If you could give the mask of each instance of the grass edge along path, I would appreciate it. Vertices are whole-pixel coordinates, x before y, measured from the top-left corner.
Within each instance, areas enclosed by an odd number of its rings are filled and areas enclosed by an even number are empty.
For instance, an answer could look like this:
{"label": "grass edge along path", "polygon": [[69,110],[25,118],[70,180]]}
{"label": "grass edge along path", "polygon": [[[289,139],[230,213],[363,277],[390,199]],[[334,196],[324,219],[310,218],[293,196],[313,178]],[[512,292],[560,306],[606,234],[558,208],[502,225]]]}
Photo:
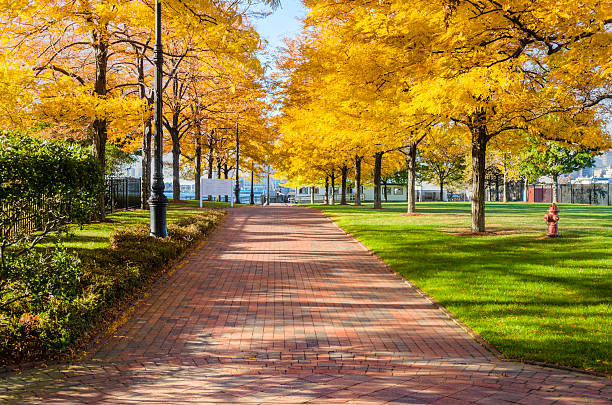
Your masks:
{"label": "grass edge along path", "polygon": [[[95,293],[86,297],[99,301],[87,309],[81,308],[79,315],[84,319],[59,326],[64,329],[68,328],[71,339],[61,346],[45,346],[45,341],[39,338],[34,327],[30,335],[13,337],[30,340],[30,351],[13,358],[4,357],[0,368],[0,372],[46,365],[80,358],[115,326],[136,302],[168,274],[175,263],[196,247],[201,245],[205,239],[223,220],[226,213],[215,204],[212,210],[205,205],[203,210],[186,208],[180,204],[171,204],[168,208],[168,238],[162,239],[148,237],[149,211],[141,210],[122,211],[108,215],[106,221],[87,224],[82,227],[74,226],[61,245],[66,249],[77,254],[89,281],[94,283],[95,287],[84,285],[84,291],[94,289]],[[43,335],[58,333],[44,324],[37,327]],[[11,335],[4,336],[3,344],[10,344]],[[33,315],[38,319],[45,316]]]}
{"label": "grass edge along path", "polygon": [[370,206],[312,206],[327,215],[344,230],[357,238],[398,273],[433,298],[500,352],[507,358],[575,368],[612,375],[611,350],[612,323],[611,319],[612,263],[612,207],[560,205],[560,239],[544,238],[546,225],[543,219],[548,204],[487,203],[487,229],[495,232],[490,236],[468,236],[470,203],[436,203],[417,204],[418,216],[405,216],[405,203],[388,203],[380,210],[372,210]]}

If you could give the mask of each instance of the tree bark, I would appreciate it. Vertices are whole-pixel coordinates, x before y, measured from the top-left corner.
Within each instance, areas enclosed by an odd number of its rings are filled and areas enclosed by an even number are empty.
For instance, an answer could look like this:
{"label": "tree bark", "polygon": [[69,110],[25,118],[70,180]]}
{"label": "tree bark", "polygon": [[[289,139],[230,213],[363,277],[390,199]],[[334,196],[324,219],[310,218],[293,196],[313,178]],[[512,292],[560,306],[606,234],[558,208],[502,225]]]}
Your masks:
{"label": "tree bark", "polygon": [[502,189],[503,195],[502,194],[503,199],[503,202],[506,203],[508,202],[508,185],[507,176],[505,172],[503,174],[503,191]]}
{"label": "tree bark", "polygon": [[[214,157],[214,151],[212,139],[214,131],[215,130],[211,130],[209,142],[208,159],[208,166],[207,177],[210,179],[214,178],[213,177]],[[213,201],[213,196],[209,194],[208,197],[208,201]]]}
{"label": "tree bark", "polygon": [[[95,60],[95,74],[94,93],[102,97],[106,96],[107,90],[107,75],[108,53],[108,45],[105,39],[101,39],[98,33],[93,33]],[[92,143],[93,155],[99,162],[103,170],[106,170],[105,150],[107,138],[107,119],[96,116],[92,126]],[[98,199],[98,210],[97,217],[101,220],[105,220],[105,193],[101,192]]]}
{"label": "tree bark", "polygon": [[326,176],[325,181],[325,204],[328,205],[329,205],[329,177]]}
{"label": "tree bark", "polygon": [[498,202],[500,201],[499,194],[499,175],[496,171],[495,178],[495,186],[496,200],[494,201]]}
{"label": "tree bark", "polygon": [[[229,170],[226,162],[223,166],[224,177],[225,179],[229,179]],[[224,197],[224,202],[228,202],[229,197],[230,196],[226,195]]]}
{"label": "tree bark", "polygon": [[486,158],[487,130],[484,122],[484,112],[475,114],[470,130],[472,134],[472,187],[471,220],[471,228],[472,232],[485,232],[485,172]]}
{"label": "tree bark", "polygon": [[195,150],[195,199],[200,201],[201,193],[200,183],[201,171],[201,152],[200,133],[199,128],[196,128],[197,132],[195,143],[196,143]]}
{"label": "tree bark", "polygon": [[387,180],[383,180],[385,181],[382,181],[383,189],[384,202],[388,202],[388,189]]}
{"label": "tree bark", "polygon": [[340,204],[343,205],[347,205],[347,176],[348,168],[344,165],[341,170],[341,200]]}
{"label": "tree bark", "polygon": [[408,148],[407,161],[408,175],[407,194],[408,202],[408,206],[407,213],[416,213],[416,203],[415,205],[416,197],[416,164],[417,144],[413,142]]}
{"label": "tree bark", "polygon": [[553,177],[553,183],[552,198],[552,202],[556,204],[558,203],[558,175],[554,174],[556,175],[551,176]]}
{"label": "tree bark", "polygon": [[[222,164],[219,158],[217,158],[217,179],[221,179],[221,176]],[[219,202],[221,202],[221,196],[219,195],[216,196],[216,201]]]}
{"label": "tree bark", "polygon": [[[152,126],[153,114],[143,119],[142,134],[143,132],[142,146],[141,173],[141,207],[146,210],[149,209],[149,199],[151,195],[151,154]],[[146,101],[147,112],[151,112],[153,105],[153,101],[152,92],[147,95],[147,87],[145,83],[144,62],[144,49],[142,54],[138,53],[137,56],[139,95],[141,99]]]}
{"label": "tree bark", "polygon": [[312,186],[310,188],[310,202],[311,204],[315,204],[314,190],[315,188],[316,187]]}
{"label": "tree bark", "polygon": [[330,178],[331,176],[331,184],[330,205],[335,205],[335,172],[333,169]]}
{"label": "tree bark", "polygon": [[381,198],[381,172],[382,160],[383,152],[379,152],[374,155],[375,159],[374,170],[374,204],[373,209],[382,209]]}
{"label": "tree bark", "polygon": [[180,153],[181,153],[179,136],[178,127],[178,121],[179,117],[178,114],[173,114],[172,121],[172,126],[169,130],[172,142],[173,175],[173,201],[180,201],[181,192],[180,185]]}
{"label": "tree bark", "polygon": [[444,196],[444,191],[443,182],[444,181],[440,180],[440,201],[444,201],[443,194]]}
{"label": "tree bark", "polygon": [[142,154],[141,166],[142,170],[141,185],[142,209],[149,209],[149,205],[148,201],[151,195],[151,151],[152,129],[152,119],[148,118],[143,123],[143,131]]}
{"label": "tree bark", "polygon": [[363,157],[359,156],[355,156],[355,206],[360,206],[361,204],[361,165]]}

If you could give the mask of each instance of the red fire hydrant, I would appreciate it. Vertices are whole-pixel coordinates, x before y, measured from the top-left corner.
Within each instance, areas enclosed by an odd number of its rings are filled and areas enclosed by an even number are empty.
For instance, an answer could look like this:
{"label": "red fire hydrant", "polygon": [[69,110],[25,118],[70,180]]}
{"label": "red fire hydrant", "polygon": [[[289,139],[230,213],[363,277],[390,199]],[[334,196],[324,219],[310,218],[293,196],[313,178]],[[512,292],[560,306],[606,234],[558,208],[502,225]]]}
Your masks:
{"label": "red fire hydrant", "polygon": [[551,237],[559,237],[560,235],[558,232],[558,224],[559,218],[558,213],[559,211],[556,204],[552,203],[550,207],[548,208],[547,213],[544,217],[548,224],[548,231],[546,236]]}

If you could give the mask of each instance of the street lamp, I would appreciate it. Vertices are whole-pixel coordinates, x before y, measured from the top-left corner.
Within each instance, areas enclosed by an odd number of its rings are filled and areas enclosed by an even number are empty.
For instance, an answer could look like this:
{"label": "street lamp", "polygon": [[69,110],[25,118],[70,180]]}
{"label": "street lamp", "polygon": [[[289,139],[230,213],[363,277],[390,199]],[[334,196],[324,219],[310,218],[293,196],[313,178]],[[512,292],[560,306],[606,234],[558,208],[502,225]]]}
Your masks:
{"label": "street lamp", "polygon": [[270,202],[270,167],[268,164],[267,177],[267,189],[265,205],[268,206]]}
{"label": "street lamp", "polygon": [[150,212],[150,235],[163,238],[167,237],[166,216],[166,210],[168,203],[167,197],[164,195],[163,166],[162,156],[163,152],[163,125],[162,127],[163,102],[162,98],[163,54],[161,36],[162,34],[161,1],[157,0],[155,7],[155,35],[154,58],[155,69],[154,80],[154,143],[152,185],[152,192],[149,200]]}
{"label": "street lamp", "polygon": [[240,181],[239,174],[239,133],[238,120],[236,120],[236,137],[235,141],[236,145],[236,160],[235,183],[235,202],[236,204],[240,204],[240,186],[239,179]]}

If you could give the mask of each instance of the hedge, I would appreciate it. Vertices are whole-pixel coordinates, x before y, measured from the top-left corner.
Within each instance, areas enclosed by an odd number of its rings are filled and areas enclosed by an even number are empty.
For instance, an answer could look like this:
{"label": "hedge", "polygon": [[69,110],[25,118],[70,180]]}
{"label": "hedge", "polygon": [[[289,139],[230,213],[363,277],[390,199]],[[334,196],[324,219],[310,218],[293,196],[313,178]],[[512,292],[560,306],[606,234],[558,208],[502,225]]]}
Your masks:
{"label": "hedge", "polygon": [[207,210],[201,214],[193,215],[168,226],[168,238],[162,239],[150,236],[148,226],[119,227],[110,234],[110,247],[91,250],[78,255],[61,249],[55,251],[56,261],[52,273],[61,277],[70,276],[70,282],[59,280],[60,284],[56,285],[52,277],[41,277],[49,282],[38,296],[43,298],[38,302],[16,301],[10,311],[0,312],[0,364],[7,365],[29,361],[46,360],[64,356],[72,350],[71,345],[87,336],[113,308],[139,291],[162,274],[167,264],[178,257],[190,246],[209,232],[226,212],[217,210]]}

